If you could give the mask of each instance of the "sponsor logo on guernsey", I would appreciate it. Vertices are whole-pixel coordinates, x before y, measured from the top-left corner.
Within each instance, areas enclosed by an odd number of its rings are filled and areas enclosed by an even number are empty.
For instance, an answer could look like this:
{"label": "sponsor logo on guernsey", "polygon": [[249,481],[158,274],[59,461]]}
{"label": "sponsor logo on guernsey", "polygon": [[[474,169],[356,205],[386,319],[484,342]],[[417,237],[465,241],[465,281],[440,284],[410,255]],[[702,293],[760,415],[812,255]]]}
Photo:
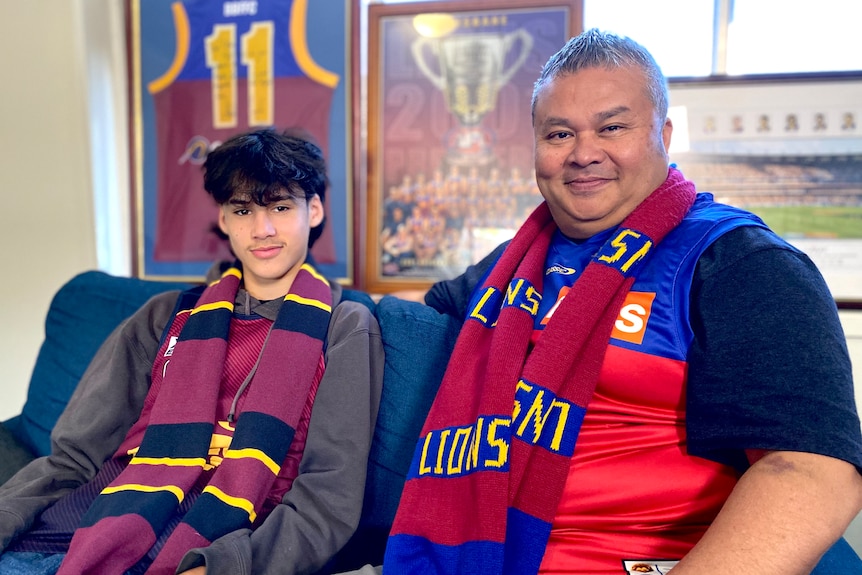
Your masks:
{"label": "sponsor logo on guernsey", "polygon": [[205,161],[209,152],[215,149],[222,143],[218,140],[211,142],[204,136],[193,136],[186,145],[185,149],[182,155],[178,160],[178,164],[182,165],[188,162],[194,165],[202,165]]}
{"label": "sponsor logo on guernsey", "polygon": [[[611,337],[620,340],[635,344],[642,345],[653,302],[656,294],[652,292],[629,292],[614,323]],[[571,290],[571,287],[563,286],[557,296],[556,301],[546,314],[541,321],[541,325],[547,325],[554,313]]]}
{"label": "sponsor logo on guernsey", "polygon": [[545,275],[557,274],[566,276],[573,275],[577,272],[575,269],[564,266],[560,264],[554,264],[546,269]]}
{"label": "sponsor logo on guernsey", "polygon": [[649,292],[629,292],[620,310],[618,318],[615,322],[611,337],[620,340],[639,345],[642,344],[654,299],[656,294]]}
{"label": "sponsor logo on guernsey", "polygon": [[170,357],[173,355],[174,349],[178,340],[178,336],[171,336],[166,350],[163,355],[165,357]]}
{"label": "sponsor logo on guernsey", "polygon": [[623,560],[624,573],[628,575],[640,575],[644,574],[653,575],[664,575],[670,572],[673,567],[679,562],[675,560],[664,560],[648,559],[646,560]]}

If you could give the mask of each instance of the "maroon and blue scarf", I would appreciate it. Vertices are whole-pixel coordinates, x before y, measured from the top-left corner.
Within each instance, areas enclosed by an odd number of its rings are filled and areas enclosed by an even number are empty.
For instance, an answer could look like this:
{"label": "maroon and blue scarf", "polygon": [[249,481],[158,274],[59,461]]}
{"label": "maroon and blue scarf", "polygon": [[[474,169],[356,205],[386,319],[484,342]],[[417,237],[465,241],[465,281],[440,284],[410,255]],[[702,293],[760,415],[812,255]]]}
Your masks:
{"label": "maroon and blue scarf", "polygon": [[416,448],[385,554],[383,574],[533,574],[538,571],[567,477],[583,417],[594,391],[613,325],[637,273],[657,244],[681,222],[695,200],[695,187],[671,167],[667,180],[631,213],[596,254],[554,314],[531,351],[530,342],[541,293],[545,257],[556,226],[545,203],[539,206],[523,225],[477,292]]}
{"label": "maroon and blue scarf", "polygon": [[[82,519],[59,573],[124,573],[148,553],[177,509],[202,476],[213,432],[218,394],[228,345],[228,335],[236,296],[242,276],[237,263],[204,290],[193,309],[179,312],[188,315],[172,354],[170,366],[153,405],[141,445],[124,470],[99,495]],[[173,573],[183,555],[191,548],[204,547],[215,539],[234,530],[251,527],[279,473],[316,374],[331,314],[332,298],[329,283],[307,263],[300,270],[282,304],[263,349],[228,451],[205,487],[167,540],[147,573]]]}

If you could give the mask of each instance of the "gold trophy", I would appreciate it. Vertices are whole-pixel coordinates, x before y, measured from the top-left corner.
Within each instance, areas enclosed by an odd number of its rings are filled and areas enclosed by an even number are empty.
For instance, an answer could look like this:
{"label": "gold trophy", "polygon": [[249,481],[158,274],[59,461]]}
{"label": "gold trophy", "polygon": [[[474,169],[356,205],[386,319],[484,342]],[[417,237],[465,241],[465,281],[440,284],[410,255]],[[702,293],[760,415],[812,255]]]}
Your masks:
{"label": "gold trophy", "polygon": [[[421,36],[414,41],[411,47],[414,60],[422,73],[443,93],[447,108],[457,119],[460,125],[447,138],[447,161],[449,165],[483,167],[495,160],[493,153],[494,133],[480,125],[482,118],[496,107],[497,96],[500,88],[506,84],[523,64],[532,49],[533,38],[525,29],[519,29],[508,33],[479,32],[438,37]],[[504,70],[507,55],[516,45],[519,51],[513,62]],[[437,63],[438,73],[428,64],[426,55],[430,55]]]}

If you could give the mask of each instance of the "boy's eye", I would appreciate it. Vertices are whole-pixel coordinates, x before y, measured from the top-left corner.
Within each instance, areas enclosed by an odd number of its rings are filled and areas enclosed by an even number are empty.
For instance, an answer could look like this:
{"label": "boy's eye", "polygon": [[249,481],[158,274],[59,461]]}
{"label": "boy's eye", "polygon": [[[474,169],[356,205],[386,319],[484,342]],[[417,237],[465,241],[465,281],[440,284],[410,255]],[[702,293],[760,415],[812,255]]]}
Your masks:
{"label": "boy's eye", "polygon": [[250,213],[249,209],[241,208],[234,211],[234,214],[241,216],[247,215]]}

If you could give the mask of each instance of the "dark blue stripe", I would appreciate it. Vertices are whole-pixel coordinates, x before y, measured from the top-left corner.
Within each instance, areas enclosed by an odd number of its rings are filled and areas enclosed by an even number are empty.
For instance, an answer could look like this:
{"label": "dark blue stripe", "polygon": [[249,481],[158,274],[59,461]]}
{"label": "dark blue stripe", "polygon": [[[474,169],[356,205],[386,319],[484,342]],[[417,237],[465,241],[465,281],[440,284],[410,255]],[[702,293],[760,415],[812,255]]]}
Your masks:
{"label": "dark blue stripe", "polygon": [[[254,448],[264,452],[279,465],[283,462],[295,433],[295,429],[283,421],[271,415],[257,412],[242,412],[238,420],[235,433],[231,442],[230,448],[236,450],[246,448]],[[300,398],[286,398],[285,401],[298,400]]]}
{"label": "dark blue stripe", "polygon": [[506,546],[504,556],[504,565],[503,574],[519,575],[537,573],[540,566],[551,530],[551,524],[513,508],[509,508],[507,516]]}
{"label": "dark blue stripe", "polygon": [[[280,329],[292,332],[302,333],[311,337],[322,341],[326,335],[328,328],[330,313],[320,308],[291,301],[284,301],[274,324],[274,329]],[[288,306],[286,310],[283,306]]]}
{"label": "dark blue stripe", "polygon": [[399,575],[409,573],[415,573],[425,575],[461,575],[465,574],[478,575],[500,575],[502,568],[503,544],[483,541],[466,543],[456,546],[448,546],[433,543],[424,538],[412,535],[398,534],[390,537],[387,544],[383,565],[383,575]]}
{"label": "dark blue stripe", "polygon": [[210,444],[213,433],[213,423],[179,423],[175,424],[150,424],[146,430],[137,457],[159,457],[182,458],[205,457],[207,448]]}
{"label": "dark blue stripe", "polygon": [[190,316],[184,326],[178,338],[179,341],[196,340],[203,340],[218,337],[226,338],[232,314],[231,309],[219,308],[210,311],[200,312]]}
{"label": "dark blue stripe", "polygon": [[211,542],[227,533],[243,528],[250,528],[251,524],[247,513],[243,510],[226,504],[210,493],[202,493],[198,498],[192,508],[182,520]]}
{"label": "dark blue stripe", "polygon": [[121,491],[113,493],[99,495],[82,518],[80,527],[88,527],[96,524],[100,519],[108,517],[118,517],[132,513],[139,515],[152,525],[155,533],[159,533],[165,523],[179,505],[177,498],[171,492],[151,492]]}

